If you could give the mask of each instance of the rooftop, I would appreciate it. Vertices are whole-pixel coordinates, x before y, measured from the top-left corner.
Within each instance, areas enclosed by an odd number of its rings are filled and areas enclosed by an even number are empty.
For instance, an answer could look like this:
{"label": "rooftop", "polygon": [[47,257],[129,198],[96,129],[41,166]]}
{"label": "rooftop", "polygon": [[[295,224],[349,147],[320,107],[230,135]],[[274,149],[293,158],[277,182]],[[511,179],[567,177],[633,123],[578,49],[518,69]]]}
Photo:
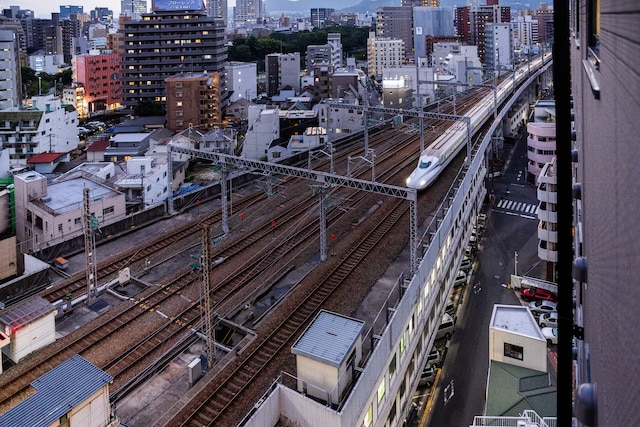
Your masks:
{"label": "rooftop", "polygon": [[36,390],[35,394],[31,396],[4,414],[0,418],[0,427],[35,427],[40,426],[45,427],[57,422],[60,418],[101,388],[112,381],[112,377],[89,362],[78,354],[58,366],[31,383]]}
{"label": "rooftop", "polygon": [[364,327],[364,322],[326,311],[322,309],[298,340],[292,347],[292,354],[300,355],[337,367],[343,362]]}
{"label": "rooftop", "polygon": [[[34,296],[15,304],[6,309],[0,311],[0,324],[1,324],[8,328],[19,328],[55,310],[51,304],[40,296]],[[6,332],[10,333],[13,331],[8,331]]]}
{"label": "rooftop", "polygon": [[47,188],[47,194],[49,201],[43,203],[57,214],[68,212],[79,209],[82,205],[84,188],[89,188],[91,200],[95,201],[112,197],[118,194],[109,188],[84,178],[78,178],[62,182],[49,185]]}
{"label": "rooftop", "polygon": [[533,316],[527,307],[519,305],[503,305],[495,304],[490,323],[490,328],[499,329],[510,332],[544,340],[544,338]]}

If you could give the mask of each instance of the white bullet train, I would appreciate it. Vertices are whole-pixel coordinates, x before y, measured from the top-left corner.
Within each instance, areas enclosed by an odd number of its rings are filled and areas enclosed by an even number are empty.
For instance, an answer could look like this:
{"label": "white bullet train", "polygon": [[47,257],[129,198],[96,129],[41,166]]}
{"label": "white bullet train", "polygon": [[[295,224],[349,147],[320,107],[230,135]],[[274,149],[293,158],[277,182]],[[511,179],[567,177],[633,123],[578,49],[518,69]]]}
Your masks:
{"label": "white bullet train", "polygon": [[[406,180],[406,186],[413,189],[422,190],[431,185],[450,162],[466,144],[467,138],[467,128],[465,123],[458,120],[421,153],[417,166]],[[467,113],[470,118],[471,134],[473,135],[494,111],[494,95],[492,90]],[[514,83],[514,78],[508,78],[498,85],[497,96],[498,106],[513,91]],[[528,77],[527,66],[523,66],[516,69],[515,87]],[[539,66],[543,58],[539,57],[530,64],[535,67]],[[545,58],[545,62],[551,56],[547,54]]]}

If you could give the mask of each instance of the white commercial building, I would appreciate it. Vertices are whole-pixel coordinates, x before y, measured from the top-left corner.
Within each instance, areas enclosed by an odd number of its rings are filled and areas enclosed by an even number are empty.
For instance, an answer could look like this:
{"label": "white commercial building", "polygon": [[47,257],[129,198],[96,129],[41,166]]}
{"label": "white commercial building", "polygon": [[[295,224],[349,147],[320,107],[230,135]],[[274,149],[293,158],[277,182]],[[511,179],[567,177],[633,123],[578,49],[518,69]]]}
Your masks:
{"label": "white commercial building", "polygon": [[226,67],[227,71],[230,97],[230,102],[234,102],[240,99],[254,100],[257,96],[257,63],[237,62],[229,62]]}
{"label": "white commercial building", "polygon": [[31,108],[20,108],[14,107],[0,111],[0,142],[4,148],[9,149],[11,168],[25,167],[29,158],[35,154],[47,152],[67,153],[78,148],[78,128],[77,111],[74,106],[63,105],[60,99],[50,95],[51,96],[33,97]]}
{"label": "white commercial building", "polygon": [[402,65],[404,57],[404,41],[401,39],[393,39],[389,38],[377,39],[374,32],[370,32],[367,42],[368,75],[381,79],[384,68],[397,67]]}
{"label": "white commercial building", "polygon": [[485,50],[486,48],[485,57],[486,65],[492,70],[509,70],[513,69],[513,40],[511,34],[511,25],[508,23],[487,23],[485,35],[486,39]]}

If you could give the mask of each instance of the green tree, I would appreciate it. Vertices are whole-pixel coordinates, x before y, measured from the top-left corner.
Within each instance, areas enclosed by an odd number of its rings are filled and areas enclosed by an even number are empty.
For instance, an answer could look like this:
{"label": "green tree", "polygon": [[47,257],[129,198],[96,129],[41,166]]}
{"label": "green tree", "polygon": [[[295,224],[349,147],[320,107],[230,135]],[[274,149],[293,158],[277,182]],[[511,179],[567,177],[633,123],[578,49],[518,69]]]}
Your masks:
{"label": "green tree", "polygon": [[275,39],[271,38],[263,38],[257,40],[256,45],[256,53],[257,57],[263,59],[268,54],[273,53],[280,52],[281,48],[281,42]]}
{"label": "green tree", "polygon": [[150,99],[143,99],[137,102],[139,103],[134,107],[134,112],[139,116],[161,116],[166,114],[166,111],[161,103]]}
{"label": "green tree", "polygon": [[243,45],[239,45],[235,48],[234,57],[233,61],[249,62],[253,61],[253,55],[251,51],[251,48],[246,44],[241,44]]}

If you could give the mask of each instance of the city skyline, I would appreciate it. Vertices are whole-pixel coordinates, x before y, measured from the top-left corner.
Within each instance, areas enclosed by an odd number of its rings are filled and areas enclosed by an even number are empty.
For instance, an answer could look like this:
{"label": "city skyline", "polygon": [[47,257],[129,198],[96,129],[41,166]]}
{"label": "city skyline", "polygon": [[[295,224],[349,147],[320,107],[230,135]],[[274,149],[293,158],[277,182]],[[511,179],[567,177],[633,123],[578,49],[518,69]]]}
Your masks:
{"label": "city skyline", "polygon": [[[56,0],[42,4],[41,0],[14,0],[9,2],[3,2],[0,6],[3,9],[7,9],[11,6],[18,6],[22,9],[32,10],[36,18],[48,19],[51,18],[51,13],[56,13],[60,11],[60,6],[69,5],[74,5],[83,6],[84,13],[88,13],[98,7],[105,7],[113,11],[114,18],[119,17],[121,0],[91,0],[90,2],[82,1],[83,2],[74,1]],[[235,7],[235,0],[229,0],[228,8]],[[149,9],[152,0],[148,0]]]}

